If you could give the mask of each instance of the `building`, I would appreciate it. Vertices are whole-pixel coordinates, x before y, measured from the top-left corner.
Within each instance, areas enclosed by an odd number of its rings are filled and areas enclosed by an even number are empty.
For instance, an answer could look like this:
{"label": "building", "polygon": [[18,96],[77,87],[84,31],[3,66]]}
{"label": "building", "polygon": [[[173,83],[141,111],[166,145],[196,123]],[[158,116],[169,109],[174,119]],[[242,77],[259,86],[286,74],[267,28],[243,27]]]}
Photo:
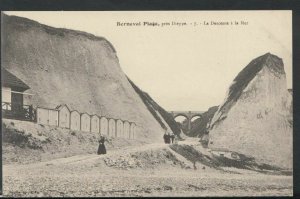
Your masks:
{"label": "building", "polygon": [[118,119],[117,122],[116,127],[117,125],[117,130],[116,137],[124,137],[123,128],[123,124],[122,120]]}
{"label": "building", "polygon": [[127,121],[125,121],[124,124],[123,133],[124,131],[124,137],[126,138],[130,138],[130,123]]}
{"label": "building", "polygon": [[129,134],[129,138],[132,139],[136,138],[135,137],[136,126],[135,123],[132,122],[130,126]]}
{"label": "building", "polygon": [[60,127],[66,128],[70,128],[70,110],[67,105],[63,104],[65,105],[58,105],[60,106],[56,107],[56,110],[58,110],[59,126]]}
{"label": "building", "polygon": [[109,120],[108,127],[109,131],[108,129],[108,135],[111,137],[116,137],[116,124],[115,119],[111,118]]}
{"label": "building", "polygon": [[71,124],[70,125],[70,129],[73,130],[80,131],[81,127],[79,126],[81,125],[80,122],[81,124],[80,118],[81,120],[80,115],[81,114],[77,111],[75,110],[71,112],[70,115],[70,120]]}
{"label": "building", "polygon": [[25,93],[26,90],[30,89],[30,87],[17,77],[4,68],[1,68],[2,86],[2,109],[3,117],[6,118],[14,119],[27,120],[32,121],[36,119],[35,115],[35,111],[32,106],[33,105],[24,105],[24,95],[32,96],[33,95],[29,93]]}
{"label": "building", "polygon": [[91,119],[90,115],[86,113],[82,113],[81,116],[81,131],[90,132],[91,130]]}
{"label": "building", "polygon": [[54,126],[58,126],[58,111],[54,109],[43,108],[41,107],[37,107],[37,123],[47,125]]}
{"label": "building", "polygon": [[92,115],[91,118],[91,132],[98,133],[100,132],[100,120],[98,116],[96,115]]}
{"label": "building", "polygon": [[101,117],[100,122],[100,134],[104,135],[108,135],[108,119],[105,117]]}

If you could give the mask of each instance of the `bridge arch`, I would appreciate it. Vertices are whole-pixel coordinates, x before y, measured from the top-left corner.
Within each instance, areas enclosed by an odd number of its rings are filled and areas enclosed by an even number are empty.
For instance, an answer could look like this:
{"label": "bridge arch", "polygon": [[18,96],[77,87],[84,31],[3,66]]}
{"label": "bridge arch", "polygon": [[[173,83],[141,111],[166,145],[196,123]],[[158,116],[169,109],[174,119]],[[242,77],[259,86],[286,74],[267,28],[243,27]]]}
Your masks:
{"label": "bridge arch", "polygon": [[174,115],[173,117],[174,119],[180,116],[185,117],[187,119],[189,119],[188,115],[179,113],[179,114]]}
{"label": "bridge arch", "polygon": [[188,123],[188,131],[187,133],[188,135],[191,129],[191,123],[193,118],[198,117],[202,118],[202,116],[204,112],[205,111],[171,111],[169,112],[173,117],[175,119],[180,116],[182,116],[186,118]]}
{"label": "bridge arch", "polygon": [[193,122],[197,116],[198,117],[200,118],[200,119],[204,117],[200,114],[196,114],[191,117],[191,122]]}

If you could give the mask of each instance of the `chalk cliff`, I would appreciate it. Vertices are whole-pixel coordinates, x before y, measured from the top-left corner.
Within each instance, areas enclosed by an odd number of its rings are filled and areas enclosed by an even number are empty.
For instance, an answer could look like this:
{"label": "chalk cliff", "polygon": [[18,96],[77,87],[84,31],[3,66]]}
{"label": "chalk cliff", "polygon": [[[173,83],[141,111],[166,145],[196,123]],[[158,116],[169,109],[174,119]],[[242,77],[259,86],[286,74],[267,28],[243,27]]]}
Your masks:
{"label": "chalk cliff", "polygon": [[137,86],[129,79],[128,79],[137,93],[139,94],[147,108],[160,124],[163,129],[168,130],[168,132],[171,132],[172,131],[175,135],[182,136],[181,134],[181,130],[179,126],[174,119],[172,115],[165,110],[152,99],[149,94],[143,91]]}
{"label": "chalk cliff", "polygon": [[212,120],[210,126],[210,139],[209,148],[225,148],[251,156],[263,162],[280,166],[286,168],[292,168],[292,123],[293,119],[291,114],[292,108],[292,95],[288,92],[286,84],[286,77],[282,59],[274,55],[268,53],[253,60],[238,74],[229,88],[228,92],[224,101],[219,107]]}
{"label": "chalk cliff", "polygon": [[156,141],[161,141],[164,130],[159,123],[148,110],[143,101],[133,88],[120,66],[116,51],[110,42],[103,38],[84,32],[59,28],[53,28],[25,18],[10,16],[2,14],[2,66],[26,83],[31,88],[25,92],[33,94],[31,97],[25,96],[25,103],[43,107],[54,108],[58,105],[63,104],[67,104],[71,110],[76,110],[82,113],[86,112],[91,115],[95,114],[112,118],[126,120],[136,123],[139,127],[136,135],[137,139]]}

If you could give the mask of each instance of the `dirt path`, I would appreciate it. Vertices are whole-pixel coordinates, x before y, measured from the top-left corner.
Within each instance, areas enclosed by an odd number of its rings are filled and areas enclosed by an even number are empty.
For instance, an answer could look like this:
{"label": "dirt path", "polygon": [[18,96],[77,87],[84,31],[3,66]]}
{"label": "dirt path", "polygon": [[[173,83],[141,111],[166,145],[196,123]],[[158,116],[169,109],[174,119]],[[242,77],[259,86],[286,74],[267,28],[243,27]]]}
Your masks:
{"label": "dirt path", "polygon": [[[36,163],[25,165],[3,165],[4,181],[4,195],[9,196],[249,196],[253,195],[260,196],[276,195],[281,196],[288,195],[292,195],[292,176],[283,176],[267,175],[244,170],[239,170],[239,174],[231,174],[211,169],[183,169],[175,165],[166,163],[152,168],[130,168],[120,169],[107,166],[103,160],[108,158],[130,157],[130,154],[137,152],[143,154],[143,152],[169,150],[168,146],[164,144],[148,144],[141,147],[129,147],[108,152],[108,154],[101,156],[91,154],[74,156],[66,158],[61,158],[49,161]],[[183,144],[194,144],[195,142],[188,140]]]}

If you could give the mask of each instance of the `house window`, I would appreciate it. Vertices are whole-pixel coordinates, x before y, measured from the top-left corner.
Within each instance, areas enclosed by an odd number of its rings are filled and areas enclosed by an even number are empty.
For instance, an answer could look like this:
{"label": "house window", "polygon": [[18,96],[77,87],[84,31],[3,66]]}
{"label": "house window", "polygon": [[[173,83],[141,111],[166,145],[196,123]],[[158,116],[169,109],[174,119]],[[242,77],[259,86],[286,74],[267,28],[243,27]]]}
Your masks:
{"label": "house window", "polygon": [[2,87],[2,109],[9,110],[11,110],[11,88],[6,87]]}
{"label": "house window", "polygon": [[2,102],[12,103],[11,102],[11,88],[6,87],[2,87]]}

